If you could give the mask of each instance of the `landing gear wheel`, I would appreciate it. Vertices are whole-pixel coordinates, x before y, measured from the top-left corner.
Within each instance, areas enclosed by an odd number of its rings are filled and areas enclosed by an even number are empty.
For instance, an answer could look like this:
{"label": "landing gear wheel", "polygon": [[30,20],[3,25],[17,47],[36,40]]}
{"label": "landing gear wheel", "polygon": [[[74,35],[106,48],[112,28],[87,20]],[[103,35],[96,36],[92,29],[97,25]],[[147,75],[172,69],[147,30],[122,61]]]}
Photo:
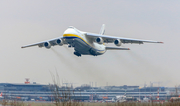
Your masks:
{"label": "landing gear wheel", "polygon": [[67,46],[70,48],[73,46],[69,45]]}
{"label": "landing gear wheel", "polygon": [[77,52],[74,52],[74,56],[75,55],[79,57],[81,57],[81,54]]}

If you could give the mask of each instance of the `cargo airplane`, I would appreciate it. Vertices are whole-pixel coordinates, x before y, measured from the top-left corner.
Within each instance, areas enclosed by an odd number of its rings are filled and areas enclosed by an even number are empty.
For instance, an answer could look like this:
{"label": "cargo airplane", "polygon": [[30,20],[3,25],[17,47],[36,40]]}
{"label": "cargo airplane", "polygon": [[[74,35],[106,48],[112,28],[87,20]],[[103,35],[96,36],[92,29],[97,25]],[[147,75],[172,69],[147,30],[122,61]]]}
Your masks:
{"label": "cargo airplane", "polygon": [[99,34],[92,33],[81,31],[72,26],[68,27],[63,34],[63,36],[53,39],[40,42],[24,46],[21,47],[23,48],[35,46],[44,47],[48,49],[49,49],[53,46],[59,45],[60,46],[64,45],[65,44],[69,46],[67,47],[74,47],[74,55],[78,56],[78,57],[82,55],[91,55],[95,56],[104,54],[106,51],[107,50],[130,50],[129,48],[111,47],[109,47],[105,46],[105,43],[113,43],[117,46],[121,46],[123,42],[123,44],[129,43],[134,44],[152,43],[164,43],[162,42],[146,40],[134,39],[130,38],[116,37],[105,35],[104,36],[105,29],[105,25],[103,24],[102,26]]}

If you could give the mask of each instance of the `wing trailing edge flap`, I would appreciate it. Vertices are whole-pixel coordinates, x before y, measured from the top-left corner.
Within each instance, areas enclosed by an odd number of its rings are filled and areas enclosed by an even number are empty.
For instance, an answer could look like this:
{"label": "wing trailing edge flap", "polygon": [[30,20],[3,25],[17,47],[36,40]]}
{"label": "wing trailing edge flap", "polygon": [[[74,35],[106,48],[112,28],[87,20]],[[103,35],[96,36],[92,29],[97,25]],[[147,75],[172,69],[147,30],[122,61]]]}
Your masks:
{"label": "wing trailing edge flap", "polygon": [[113,47],[106,47],[106,50],[131,50],[129,48],[125,48]]}

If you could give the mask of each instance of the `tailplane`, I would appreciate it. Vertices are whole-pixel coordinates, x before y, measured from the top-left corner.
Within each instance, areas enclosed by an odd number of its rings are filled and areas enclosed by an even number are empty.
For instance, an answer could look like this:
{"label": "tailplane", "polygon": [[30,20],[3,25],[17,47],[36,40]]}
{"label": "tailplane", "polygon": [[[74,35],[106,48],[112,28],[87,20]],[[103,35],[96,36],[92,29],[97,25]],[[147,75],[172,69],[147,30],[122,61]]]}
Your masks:
{"label": "tailplane", "polygon": [[106,47],[106,50],[131,50],[129,48],[125,48],[113,47]]}
{"label": "tailplane", "polygon": [[104,35],[105,31],[105,24],[102,25],[102,26],[99,34],[102,35]]}

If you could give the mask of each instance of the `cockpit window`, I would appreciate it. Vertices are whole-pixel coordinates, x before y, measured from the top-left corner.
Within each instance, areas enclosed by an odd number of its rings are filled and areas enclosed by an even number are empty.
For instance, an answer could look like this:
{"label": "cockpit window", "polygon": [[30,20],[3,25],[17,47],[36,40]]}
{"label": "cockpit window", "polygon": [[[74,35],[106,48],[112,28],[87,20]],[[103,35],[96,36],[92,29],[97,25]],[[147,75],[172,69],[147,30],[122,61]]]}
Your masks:
{"label": "cockpit window", "polygon": [[73,28],[74,30],[74,27],[72,26],[67,27],[69,28]]}

